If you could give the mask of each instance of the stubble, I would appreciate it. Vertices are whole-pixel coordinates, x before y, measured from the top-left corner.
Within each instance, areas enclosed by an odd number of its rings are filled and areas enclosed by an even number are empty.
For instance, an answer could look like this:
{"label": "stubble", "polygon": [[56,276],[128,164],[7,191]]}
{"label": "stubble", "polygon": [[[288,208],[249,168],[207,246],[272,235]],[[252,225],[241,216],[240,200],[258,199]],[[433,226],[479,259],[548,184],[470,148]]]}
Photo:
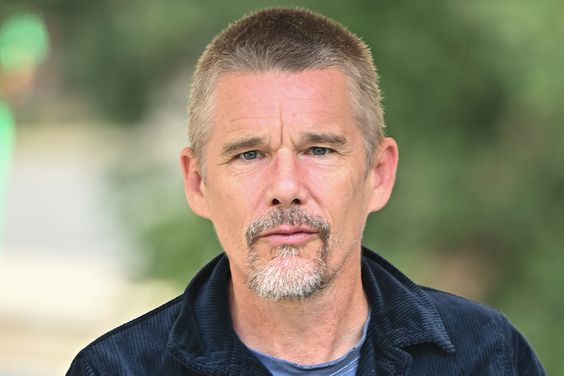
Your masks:
{"label": "stubble", "polygon": [[[279,208],[273,210],[268,214],[251,222],[247,228],[246,235],[248,250],[247,262],[249,269],[247,277],[247,284],[250,289],[262,298],[275,301],[286,300],[302,300],[312,296],[323,290],[334,277],[328,269],[327,262],[329,251],[330,226],[326,221],[309,213],[300,207],[284,208]],[[305,225],[317,231],[322,243],[312,258],[301,258],[302,247],[288,246],[273,247],[269,251],[270,258],[265,261],[265,255],[261,256],[255,248],[255,244],[262,233],[282,225],[298,226]]]}

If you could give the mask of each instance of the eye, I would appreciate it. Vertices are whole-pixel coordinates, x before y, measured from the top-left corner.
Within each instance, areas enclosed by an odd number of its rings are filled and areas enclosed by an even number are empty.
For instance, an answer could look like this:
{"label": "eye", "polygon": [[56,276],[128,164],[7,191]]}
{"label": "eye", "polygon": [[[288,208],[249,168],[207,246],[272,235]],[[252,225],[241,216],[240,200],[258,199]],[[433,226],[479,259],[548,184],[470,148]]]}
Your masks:
{"label": "eye", "polygon": [[240,158],[246,160],[253,160],[261,157],[262,155],[263,154],[256,150],[250,150],[252,151],[247,151],[240,154],[239,157]]}
{"label": "eye", "polygon": [[313,147],[309,149],[310,154],[317,156],[323,156],[329,154],[331,151],[332,150],[326,147]]}

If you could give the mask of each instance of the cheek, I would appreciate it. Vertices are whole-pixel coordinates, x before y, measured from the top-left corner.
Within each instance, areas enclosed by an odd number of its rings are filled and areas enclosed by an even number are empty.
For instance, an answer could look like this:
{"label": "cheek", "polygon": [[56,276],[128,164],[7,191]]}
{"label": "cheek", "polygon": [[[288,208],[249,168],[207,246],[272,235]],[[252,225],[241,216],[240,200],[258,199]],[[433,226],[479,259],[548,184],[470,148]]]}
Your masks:
{"label": "cheek", "polygon": [[338,169],[333,169],[333,171],[326,174],[309,174],[310,190],[312,195],[322,208],[332,208],[332,212],[336,214],[339,212],[357,212],[366,208],[367,204],[367,188],[366,181],[363,176],[356,176],[356,174],[350,174]]}
{"label": "cheek", "polygon": [[256,214],[254,209],[260,196],[258,189],[260,180],[251,177],[246,179],[230,179],[226,181],[217,181],[215,185],[207,190],[207,195],[206,199],[210,214],[210,219],[214,224],[218,237],[224,248],[241,247],[246,245],[244,237],[246,227],[250,221],[254,219]]}
{"label": "cheek", "polygon": [[363,176],[358,176],[354,174],[338,173],[334,173],[316,181],[313,191],[315,196],[315,200],[325,216],[331,222],[333,240],[340,246],[357,242],[361,237],[365,222],[368,215],[368,204],[369,192],[366,180]]}
{"label": "cheek", "polygon": [[209,186],[207,190],[206,201],[211,211],[219,215],[235,215],[244,213],[245,208],[249,203],[249,199],[253,197],[252,184],[248,184],[253,180],[249,178],[228,177],[221,179],[215,179],[212,186]]}

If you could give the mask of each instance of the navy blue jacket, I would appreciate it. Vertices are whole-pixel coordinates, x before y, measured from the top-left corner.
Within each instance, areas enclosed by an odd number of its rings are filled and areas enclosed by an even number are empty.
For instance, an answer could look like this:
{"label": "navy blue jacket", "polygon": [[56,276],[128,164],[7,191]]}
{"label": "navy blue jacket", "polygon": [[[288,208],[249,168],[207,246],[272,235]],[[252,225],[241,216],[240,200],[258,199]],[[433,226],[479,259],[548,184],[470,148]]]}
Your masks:
{"label": "navy blue jacket", "polygon": [[[491,308],[447,293],[416,285],[385,260],[367,249],[363,249],[362,270],[363,284],[372,312],[366,339],[362,347],[358,375],[545,375],[543,368],[530,346],[502,314]],[[183,295],[144,315],[104,335],[82,350],[73,362],[66,376],[155,375],[270,375],[240,340],[232,328],[227,292],[230,275],[228,259],[223,253],[205,266],[192,281]]]}

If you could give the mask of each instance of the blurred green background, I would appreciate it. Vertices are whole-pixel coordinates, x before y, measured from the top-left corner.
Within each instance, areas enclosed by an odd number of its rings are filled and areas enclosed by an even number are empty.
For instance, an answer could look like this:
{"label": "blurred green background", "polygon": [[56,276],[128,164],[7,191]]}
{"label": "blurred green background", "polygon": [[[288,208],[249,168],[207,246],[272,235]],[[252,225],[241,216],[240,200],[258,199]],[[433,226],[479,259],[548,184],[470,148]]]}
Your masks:
{"label": "blurred green background", "polygon": [[[191,71],[198,56],[212,37],[231,21],[252,10],[267,6],[307,6],[339,21],[361,36],[370,46],[381,77],[388,134],[400,143],[400,164],[396,190],[387,208],[370,217],[363,242],[389,259],[418,282],[462,294],[499,308],[516,324],[534,346],[549,374],[564,374],[561,358],[564,328],[564,152],[561,145],[564,138],[564,2],[559,0],[435,1],[253,1],[139,0],[132,2],[113,0],[1,1],[0,26],[18,17],[37,17],[45,24],[51,49],[30,46],[43,61],[35,69],[34,85],[24,94],[8,91],[13,61],[0,66],[1,99],[10,106],[16,125],[39,128],[45,123],[72,124],[78,120],[120,135],[117,156],[106,172],[110,206],[115,210],[115,223],[134,245],[128,257],[132,279],[158,278],[168,280],[180,287],[220,249],[209,223],[192,215],[184,201],[177,160],[170,157],[170,145],[185,144],[185,121],[181,119],[168,128],[160,124],[171,106],[177,114],[184,111]],[[147,132],[169,132],[174,143],[145,136]],[[35,31],[35,42],[44,34]]]}

